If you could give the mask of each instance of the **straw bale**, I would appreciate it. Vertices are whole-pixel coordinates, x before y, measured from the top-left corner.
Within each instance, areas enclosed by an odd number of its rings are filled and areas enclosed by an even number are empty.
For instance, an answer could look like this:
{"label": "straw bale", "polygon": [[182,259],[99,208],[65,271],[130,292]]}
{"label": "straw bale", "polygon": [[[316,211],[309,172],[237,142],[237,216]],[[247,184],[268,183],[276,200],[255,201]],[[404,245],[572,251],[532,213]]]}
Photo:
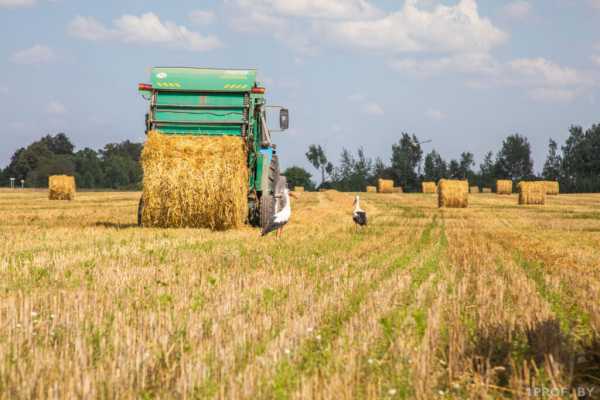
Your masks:
{"label": "straw bale", "polygon": [[392,180],[378,179],[378,193],[393,193],[394,183],[394,181]]}
{"label": "straw bale", "polygon": [[438,207],[457,208],[464,208],[468,207],[468,192],[469,190],[468,181],[442,179],[439,183],[438,188]]}
{"label": "straw bale", "polygon": [[393,187],[393,193],[403,193],[403,188],[399,186],[397,187]]}
{"label": "straw bale", "polygon": [[377,187],[375,186],[367,186],[366,188],[366,192],[369,193],[376,193],[377,191]]}
{"label": "straw bale", "polygon": [[298,192],[298,193],[306,191],[305,190],[303,186],[295,186],[293,190],[294,192]]}
{"label": "straw bale", "polygon": [[144,226],[207,228],[221,230],[240,227],[246,221],[248,212],[247,207],[248,173],[246,152],[242,138],[230,136],[204,136],[166,135],[150,131],[142,155],[142,164],[144,173],[142,222]]}
{"label": "straw bale", "polygon": [[75,196],[76,188],[75,178],[73,176],[61,175],[56,175],[52,176],[49,176],[49,200],[74,200]]}
{"label": "straw bale", "polygon": [[510,180],[497,180],[496,185],[496,193],[499,194],[512,194],[513,190],[513,182]]}
{"label": "straw bale", "polygon": [[483,189],[482,187],[482,193],[492,193],[492,189],[488,187],[484,187]]}
{"label": "straw bale", "polygon": [[555,181],[545,181],[546,190],[546,194],[549,195],[557,195],[560,193],[560,189],[559,182]]}
{"label": "straw bale", "polygon": [[480,192],[480,188],[477,186],[472,186],[469,188],[469,192],[475,194],[481,193]]}
{"label": "straw bale", "polygon": [[519,183],[518,187],[519,193],[519,205],[544,205],[546,200],[546,186],[545,182],[540,181],[532,182],[526,182],[524,181]]}
{"label": "straw bale", "polygon": [[427,182],[422,182],[422,192],[424,193],[431,194],[435,194],[437,191],[437,186],[435,182],[431,182],[425,181]]}

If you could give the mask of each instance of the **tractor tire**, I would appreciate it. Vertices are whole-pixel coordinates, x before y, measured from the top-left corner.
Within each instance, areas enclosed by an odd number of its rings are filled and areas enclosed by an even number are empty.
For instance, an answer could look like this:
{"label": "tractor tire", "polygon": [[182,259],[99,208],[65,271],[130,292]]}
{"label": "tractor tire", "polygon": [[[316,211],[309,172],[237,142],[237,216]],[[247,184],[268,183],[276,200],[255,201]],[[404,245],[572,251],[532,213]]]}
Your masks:
{"label": "tractor tire", "polygon": [[144,204],[143,200],[143,196],[142,196],[139,201],[137,215],[137,221],[138,227],[143,227],[143,225],[142,221]]}
{"label": "tractor tire", "polygon": [[268,190],[263,192],[260,198],[260,227],[263,228],[268,225],[276,212],[276,200],[275,196],[276,188],[280,175],[279,164],[277,155],[273,155],[271,161],[269,168],[268,179],[269,179]]}

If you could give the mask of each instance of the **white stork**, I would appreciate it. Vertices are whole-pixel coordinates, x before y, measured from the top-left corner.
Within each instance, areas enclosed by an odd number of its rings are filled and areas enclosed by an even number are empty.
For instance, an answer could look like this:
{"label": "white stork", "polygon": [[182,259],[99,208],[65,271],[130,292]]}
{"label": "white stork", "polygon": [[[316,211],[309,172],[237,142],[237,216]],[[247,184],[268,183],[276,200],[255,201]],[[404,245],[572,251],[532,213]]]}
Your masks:
{"label": "white stork", "polygon": [[367,224],[367,215],[365,211],[360,208],[360,199],[358,195],[355,198],[354,203],[353,220],[357,229],[361,226],[366,226]]}
{"label": "white stork", "polygon": [[263,227],[261,234],[264,236],[273,231],[277,230],[277,238],[280,238],[284,227],[288,222],[290,218],[291,214],[291,210],[290,193],[287,187],[283,189],[282,198],[282,206],[280,210],[276,212],[270,222],[267,226]]}

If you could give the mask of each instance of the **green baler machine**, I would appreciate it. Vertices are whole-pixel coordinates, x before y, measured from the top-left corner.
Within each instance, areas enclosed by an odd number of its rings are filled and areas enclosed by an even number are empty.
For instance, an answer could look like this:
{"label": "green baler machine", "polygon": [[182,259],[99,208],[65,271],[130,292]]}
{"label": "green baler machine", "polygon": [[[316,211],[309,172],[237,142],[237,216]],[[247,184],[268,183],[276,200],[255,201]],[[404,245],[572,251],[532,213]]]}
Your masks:
{"label": "green baler machine", "polygon": [[[247,163],[249,172],[248,193],[249,206],[248,221],[255,226],[263,226],[269,222],[276,210],[279,196],[285,183],[285,179],[280,179],[279,163],[275,145],[271,141],[271,131],[267,125],[267,109],[271,107],[279,109],[279,131],[287,130],[289,122],[289,114],[286,108],[275,106],[267,106],[265,98],[265,88],[260,86],[256,79],[256,69],[219,69],[176,67],[154,67],[151,72],[151,84],[139,84],[139,90],[149,102],[149,111],[146,115],[146,132],[153,130],[168,135],[206,135],[213,136],[228,135],[241,137],[246,142],[248,158]],[[143,205],[140,202],[139,219]]]}

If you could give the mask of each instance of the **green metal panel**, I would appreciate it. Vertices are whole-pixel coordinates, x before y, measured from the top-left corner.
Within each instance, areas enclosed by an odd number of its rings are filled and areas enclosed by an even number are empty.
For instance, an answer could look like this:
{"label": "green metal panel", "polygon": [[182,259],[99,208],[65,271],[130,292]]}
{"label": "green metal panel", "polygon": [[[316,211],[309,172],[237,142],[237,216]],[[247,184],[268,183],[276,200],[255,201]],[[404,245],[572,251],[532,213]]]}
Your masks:
{"label": "green metal panel", "polygon": [[219,69],[176,67],[154,67],[151,73],[151,82],[154,89],[190,91],[213,91],[236,92],[249,92],[256,82],[256,70],[250,69]]}

